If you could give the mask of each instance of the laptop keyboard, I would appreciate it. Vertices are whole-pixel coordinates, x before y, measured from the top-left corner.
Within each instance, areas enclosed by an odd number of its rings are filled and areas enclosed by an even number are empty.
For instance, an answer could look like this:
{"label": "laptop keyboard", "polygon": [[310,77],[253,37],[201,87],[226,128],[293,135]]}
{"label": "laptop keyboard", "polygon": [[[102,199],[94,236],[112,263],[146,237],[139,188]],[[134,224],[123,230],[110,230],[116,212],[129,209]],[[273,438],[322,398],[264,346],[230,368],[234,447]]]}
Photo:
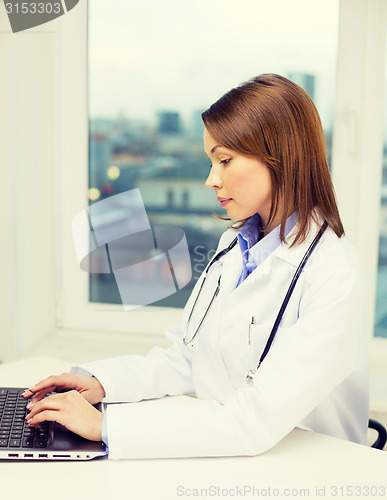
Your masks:
{"label": "laptop keyboard", "polygon": [[27,412],[26,406],[29,401],[22,397],[23,390],[19,389],[5,388],[0,388],[0,448],[45,448],[52,442],[53,422],[44,422],[35,427],[29,427],[25,419]]}

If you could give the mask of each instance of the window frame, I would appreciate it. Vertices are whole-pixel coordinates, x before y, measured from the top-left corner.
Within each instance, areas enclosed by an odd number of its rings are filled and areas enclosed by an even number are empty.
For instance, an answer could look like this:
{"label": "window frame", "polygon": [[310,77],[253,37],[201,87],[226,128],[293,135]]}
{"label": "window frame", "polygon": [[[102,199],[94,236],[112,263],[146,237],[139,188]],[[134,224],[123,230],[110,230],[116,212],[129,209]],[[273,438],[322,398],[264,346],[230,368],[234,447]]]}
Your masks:
{"label": "window frame", "polygon": [[[383,150],[382,122],[385,51],[385,43],[379,43],[385,37],[387,12],[385,0],[340,0],[337,77],[337,90],[333,132],[332,174],[347,235],[356,246],[364,263],[367,277],[367,331],[370,337],[372,350],[380,354],[380,348],[387,354],[387,340],[373,338],[373,324],[376,289],[380,202],[380,194]],[[71,232],[72,216],[87,207],[88,171],[88,125],[87,24],[88,2],[80,2],[72,12],[72,23],[62,23],[58,35],[59,68],[58,115],[58,169],[56,210],[58,223],[56,236],[58,289],[57,300],[57,330],[63,333],[71,331],[118,333],[156,337],[163,336],[166,329],[180,321],[181,309],[155,307],[144,307],[125,313],[120,305],[88,303],[88,274],[80,270],[76,261]],[[361,227],[369,227],[366,243]],[[380,123],[380,133],[375,133],[375,123]],[[354,191],[359,194],[358,202],[353,195]],[[351,189],[348,189],[348,179],[352,180]],[[370,171],[370,155],[374,168]]]}
{"label": "window frame", "polygon": [[72,12],[73,17],[72,22],[62,23],[59,27],[58,38],[58,57],[61,62],[58,89],[58,165],[56,207],[58,225],[56,237],[57,243],[57,260],[58,294],[56,318],[57,329],[62,333],[74,331],[116,333],[146,334],[163,336],[165,329],[179,321],[181,310],[157,307],[144,307],[126,313],[121,306],[95,303],[89,303],[89,274],[81,271],[76,260],[72,234],[72,220],[75,214],[85,209],[88,205],[87,193],[88,187],[88,113],[87,38],[87,17],[88,7],[87,2],[80,2]]}
{"label": "window frame", "polygon": [[374,337],[374,325],[379,246],[379,226],[381,203],[382,171],[383,163],[383,92],[385,84],[385,62],[387,19],[387,4],[382,0],[341,0],[340,9],[337,72],[337,85],[332,158],[332,176],[338,199],[340,212],[347,236],[357,248],[365,270],[366,290],[367,331],[370,338]]}

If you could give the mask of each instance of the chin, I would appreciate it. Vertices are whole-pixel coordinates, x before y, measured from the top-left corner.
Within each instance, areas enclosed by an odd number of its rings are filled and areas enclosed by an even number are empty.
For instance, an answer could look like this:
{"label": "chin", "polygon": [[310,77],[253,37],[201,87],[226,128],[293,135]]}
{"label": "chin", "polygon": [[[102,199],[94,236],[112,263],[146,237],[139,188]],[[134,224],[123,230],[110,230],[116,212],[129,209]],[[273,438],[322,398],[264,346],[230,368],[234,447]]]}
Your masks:
{"label": "chin", "polygon": [[246,213],[231,210],[226,212],[229,218],[235,221],[243,220],[248,219],[251,215],[255,215],[254,214]]}

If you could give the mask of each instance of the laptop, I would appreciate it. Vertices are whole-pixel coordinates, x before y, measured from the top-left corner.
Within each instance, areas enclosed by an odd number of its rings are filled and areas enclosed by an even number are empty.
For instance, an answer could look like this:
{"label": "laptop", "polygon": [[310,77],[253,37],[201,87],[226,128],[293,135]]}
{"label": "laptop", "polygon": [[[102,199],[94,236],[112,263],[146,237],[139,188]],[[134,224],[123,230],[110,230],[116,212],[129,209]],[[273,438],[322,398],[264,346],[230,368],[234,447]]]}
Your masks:
{"label": "laptop", "polygon": [[[36,427],[29,427],[25,420],[27,400],[21,396],[25,388],[0,387],[0,459],[15,460],[88,460],[98,457],[108,456],[107,446],[102,442],[91,441],[77,435],[55,422],[44,422]],[[100,404],[95,407],[101,411],[104,407]]]}

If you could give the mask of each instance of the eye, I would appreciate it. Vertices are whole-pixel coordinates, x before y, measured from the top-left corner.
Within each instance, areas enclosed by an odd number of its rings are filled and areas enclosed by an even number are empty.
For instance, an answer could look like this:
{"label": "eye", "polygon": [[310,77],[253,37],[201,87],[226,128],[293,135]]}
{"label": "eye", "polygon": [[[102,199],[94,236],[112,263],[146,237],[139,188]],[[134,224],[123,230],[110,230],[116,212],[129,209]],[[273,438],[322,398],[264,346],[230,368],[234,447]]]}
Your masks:
{"label": "eye", "polygon": [[230,159],[225,159],[223,160],[222,160],[218,163],[225,165],[226,165],[232,160]]}

